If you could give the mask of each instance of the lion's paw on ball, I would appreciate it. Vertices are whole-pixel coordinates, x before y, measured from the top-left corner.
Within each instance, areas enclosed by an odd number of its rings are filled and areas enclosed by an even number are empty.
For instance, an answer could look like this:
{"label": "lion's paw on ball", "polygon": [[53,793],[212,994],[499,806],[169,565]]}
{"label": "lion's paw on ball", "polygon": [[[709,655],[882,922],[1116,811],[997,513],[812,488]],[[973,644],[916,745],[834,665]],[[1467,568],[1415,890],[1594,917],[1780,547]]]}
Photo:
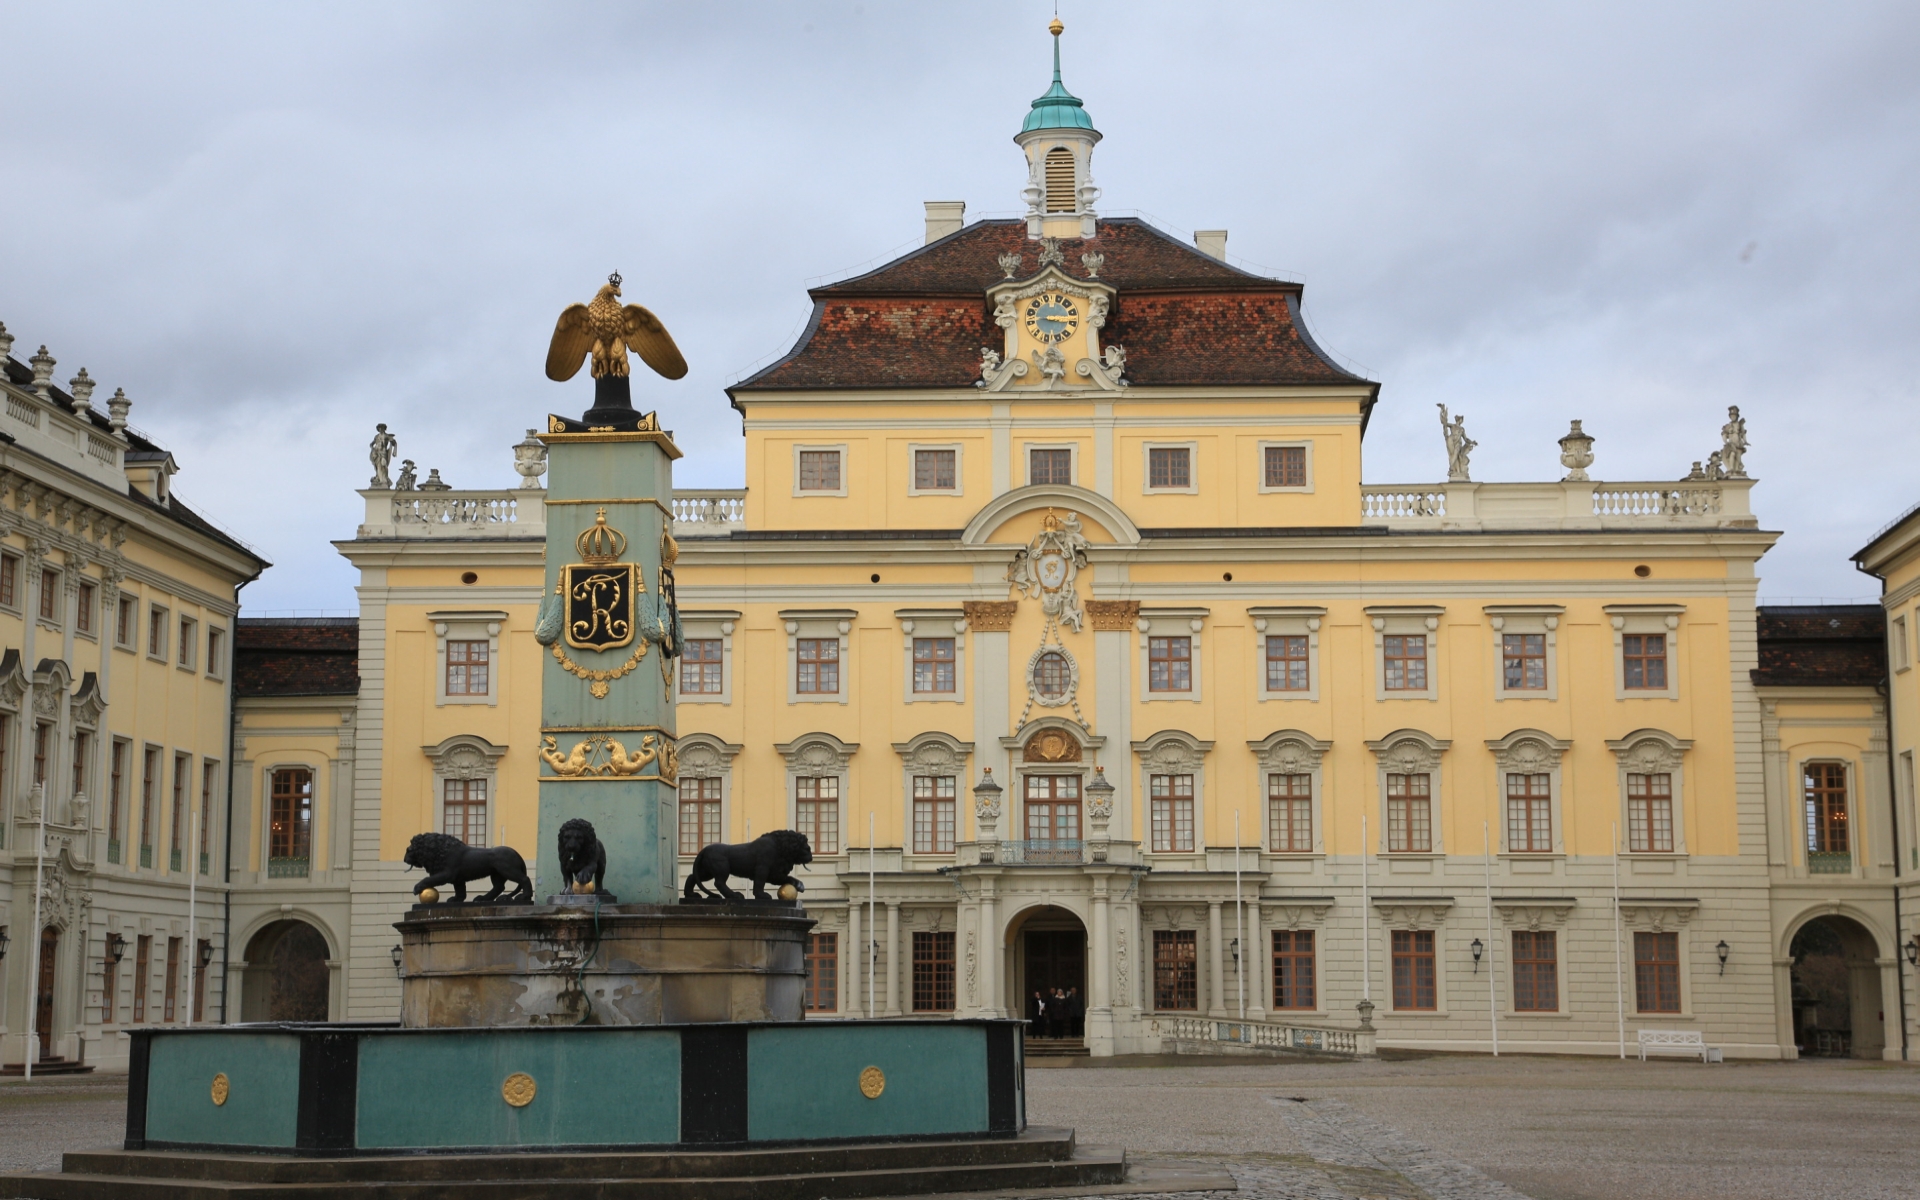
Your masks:
{"label": "lion's paw on ball", "polygon": [[777,894],[779,899],[783,901],[793,901],[797,899],[799,893],[793,885],[787,884],[780,887]]}
{"label": "lion's paw on ball", "polygon": [[420,891],[418,898],[421,903],[428,904],[433,904],[438,902],[439,898],[439,893],[437,888],[429,887]]}

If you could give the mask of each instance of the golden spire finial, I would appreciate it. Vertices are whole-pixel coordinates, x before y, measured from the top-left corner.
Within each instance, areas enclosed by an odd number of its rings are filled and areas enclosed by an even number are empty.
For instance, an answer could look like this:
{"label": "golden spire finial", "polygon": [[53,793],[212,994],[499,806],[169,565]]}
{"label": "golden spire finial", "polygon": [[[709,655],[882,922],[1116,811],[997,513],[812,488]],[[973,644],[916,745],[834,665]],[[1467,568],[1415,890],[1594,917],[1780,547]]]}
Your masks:
{"label": "golden spire finial", "polygon": [[1064,25],[1056,15],[1050,23],[1048,27],[1049,31],[1053,36],[1057,37],[1061,35],[1064,29]]}

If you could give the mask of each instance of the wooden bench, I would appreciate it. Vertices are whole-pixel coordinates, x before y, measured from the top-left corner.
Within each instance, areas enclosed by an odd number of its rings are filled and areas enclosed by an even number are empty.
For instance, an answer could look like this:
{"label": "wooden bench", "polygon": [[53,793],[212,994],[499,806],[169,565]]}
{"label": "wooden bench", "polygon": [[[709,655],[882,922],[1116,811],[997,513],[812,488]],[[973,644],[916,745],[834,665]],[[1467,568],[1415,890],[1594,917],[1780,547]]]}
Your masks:
{"label": "wooden bench", "polygon": [[1721,1049],[1706,1044],[1702,1033],[1696,1030],[1665,1030],[1639,1029],[1637,1033],[1640,1060],[1645,1062],[1649,1053],[1677,1053],[1689,1056],[1699,1055],[1703,1064],[1722,1061]]}

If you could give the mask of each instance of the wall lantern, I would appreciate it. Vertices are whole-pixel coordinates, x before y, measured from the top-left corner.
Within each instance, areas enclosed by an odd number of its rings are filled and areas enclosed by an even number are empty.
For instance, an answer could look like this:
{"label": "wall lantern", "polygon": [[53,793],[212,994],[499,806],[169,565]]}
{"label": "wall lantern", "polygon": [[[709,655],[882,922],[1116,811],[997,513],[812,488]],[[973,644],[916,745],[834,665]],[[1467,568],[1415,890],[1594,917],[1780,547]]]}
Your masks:
{"label": "wall lantern", "polygon": [[10,941],[6,927],[0,927],[0,961],[5,958]]}
{"label": "wall lantern", "polygon": [[[1920,935],[1909,939],[1904,948],[1905,956],[1910,966],[1920,965]],[[4,934],[0,932],[0,955],[4,955]]]}
{"label": "wall lantern", "polygon": [[404,977],[402,968],[403,960],[403,951],[401,946],[396,944],[389,953],[395,969],[396,977]]}
{"label": "wall lantern", "polygon": [[1240,959],[1240,939],[1236,937],[1230,940],[1229,946],[1231,955],[1234,962],[1237,966]]}
{"label": "wall lantern", "polygon": [[214,951],[211,941],[201,941],[197,953],[198,963],[201,968],[207,968],[212,959]]}
{"label": "wall lantern", "polygon": [[1486,947],[1477,936],[1470,944],[1470,949],[1474,963],[1474,972],[1477,976],[1478,968]]}
{"label": "wall lantern", "polygon": [[125,938],[117,932],[109,932],[105,939],[105,956],[109,965],[117,965],[123,957],[126,944]]}
{"label": "wall lantern", "polygon": [[1726,964],[1731,949],[1725,940],[1720,940],[1716,946],[1716,953],[1720,964],[1719,974],[1724,975]]}

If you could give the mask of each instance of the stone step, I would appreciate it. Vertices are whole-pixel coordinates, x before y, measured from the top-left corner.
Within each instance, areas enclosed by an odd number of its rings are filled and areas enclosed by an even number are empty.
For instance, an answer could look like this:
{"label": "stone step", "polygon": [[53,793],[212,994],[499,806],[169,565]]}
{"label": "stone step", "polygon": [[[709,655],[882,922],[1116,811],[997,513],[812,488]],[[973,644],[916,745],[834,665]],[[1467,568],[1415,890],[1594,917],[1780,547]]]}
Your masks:
{"label": "stone step", "polygon": [[1049,1039],[1029,1040],[1024,1043],[1024,1052],[1027,1058],[1058,1057],[1085,1057],[1090,1055],[1084,1039],[1072,1039]]}
{"label": "stone step", "polygon": [[[453,1195],[480,1200],[772,1200],[845,1200],[939,1193],[1083,1188],[1122,1184],[1126,1178],[1125,1154],[1117,1149],[1084,1150],[1065,1160],[963,1163],[855,1169],[861,1147],[839,1147],[846,1166],[794,1173],[734,1175],[503,1177],[517,1155],[429,1156],[438,1161],[456,1157],[466,1165],[463,1177],[420,1178],[400,1170],[387,1171],[388,1178],[256,1181],[139,1177],[120,1174],[72,1173],[0,1176],[0,1196],[40,1200],[271,1200],[281,1197],[322,1200],[441,1200]],[[303,1160],[316,1166],[326,1160]]]}
{"label": "stone step", "polygon": [[[57,1075],[69,1075],[91,1073],[94,1069],[94,1065],[68,1061],[62,1057],[52,1057],[36,1061],[33,1065],[33,1073],[34,1077]],[[0,1077],[20,1077],[25,1075],[25,1063],[15,1063],[0,1066]]]}

